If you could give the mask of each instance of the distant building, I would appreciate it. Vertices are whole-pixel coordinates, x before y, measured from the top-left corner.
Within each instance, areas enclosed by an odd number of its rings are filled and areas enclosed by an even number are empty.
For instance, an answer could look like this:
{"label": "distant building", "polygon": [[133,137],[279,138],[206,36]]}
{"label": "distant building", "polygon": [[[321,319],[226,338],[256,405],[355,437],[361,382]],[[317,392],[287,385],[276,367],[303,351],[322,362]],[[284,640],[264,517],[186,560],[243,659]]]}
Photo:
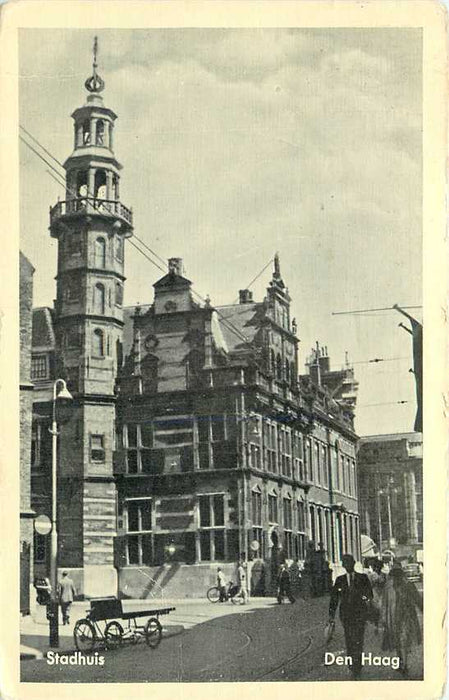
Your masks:
{"label": "distant building", "polygon": [[24,254],[20,251],[19,270],[20,300],[20,444],[20,609],[23,615],[30,612],[30,585],[33,578],[32,555],[33,523],[34,512],[31,508],[31,475],[30,471],[31,457],[31,443],[33,392],[33,385],[31,381],[32,312],[33,294],[33,280],[34,268]]}
{"label": "distant building", "polygon": [[390,549],[398,555],[409,555],[422,548],[423,537],[422,456],[422,433],[403,433],[401,434],[366,436],[359,440],[358,463],[360,510],[362,532],[372,538],[381,549]]}
{"label": "distant building", "polygon": [[[51,392],[55,378],[65,379],[74,401],[58,408],[58,499],[59,566],[69,570],[79,591],[88,596],[110,594],[143,598],[159,586],[172,595],[201,595],[214,578],[218,562],[232,576],[237,558],[252,562],[252,592],[267,592],[282,560],[304,562],[309,539],[316,550],[321,542],[332,562],[339,562],[344,551],[360,555],[354,417],[357,384],[350,367],[332,373],[328,353],[318,347],[306,376],[299,377],[297,326],[290,316],[290,300],[277,255],[265,299],[254,302],[251,291],[241,290],[239,303],[220,307],[196,301],[180,258],[169,259],[167,272],[154,285],[154,300],[132,309],[123,308],[125,242],[132,234],[132,212],[121,203],[119,193],[120,166],[113,151],[114,113],[104,105],[100,92],[105,84],[95,73],[85,84],[90,93],[84,106],[74,111],[74,150],[65,163],[68,196],[50,210],[50,232],[58,243],[57,293],[54,309],[36,309],[34,318],[33,377],[35,392],[33,439],[33,503],[39,512],[49,512],[51,492],[48,422],[51,414]],[[43,537],[36,548],[36,564],[43,570],[49,565]]]}

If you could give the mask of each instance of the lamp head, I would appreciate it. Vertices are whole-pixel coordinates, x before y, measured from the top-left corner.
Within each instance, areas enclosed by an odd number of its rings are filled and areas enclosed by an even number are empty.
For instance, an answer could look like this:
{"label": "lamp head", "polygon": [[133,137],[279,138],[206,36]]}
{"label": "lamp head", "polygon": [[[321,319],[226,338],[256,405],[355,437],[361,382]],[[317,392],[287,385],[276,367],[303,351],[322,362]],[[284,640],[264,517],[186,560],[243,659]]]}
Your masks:
{"label": "lamp head", "polygon": [[57,394],[57,399],[73,400],[73,396],[71,394],[68,389],[65,381],[61,379],[59,381],[62,386],[62,387]]}

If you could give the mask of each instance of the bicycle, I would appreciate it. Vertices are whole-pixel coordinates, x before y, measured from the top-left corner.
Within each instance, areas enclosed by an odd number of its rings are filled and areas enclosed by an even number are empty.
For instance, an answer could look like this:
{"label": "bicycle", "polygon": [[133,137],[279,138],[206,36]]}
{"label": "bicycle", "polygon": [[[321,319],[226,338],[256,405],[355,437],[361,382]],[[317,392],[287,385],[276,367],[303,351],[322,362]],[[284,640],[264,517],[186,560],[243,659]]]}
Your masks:
{"label": "bicycle", "polygon": [[[231,581],[230,581],[227,587],[226,594],[226,601],[230,600],[233,604],[237,604],[239,601],[237,594],[239,590],[239,587]],[[207,592],[207,596],[208,600],[212,603],[218,603],[220,599],[220,590],[218,586],[212,586]]]}

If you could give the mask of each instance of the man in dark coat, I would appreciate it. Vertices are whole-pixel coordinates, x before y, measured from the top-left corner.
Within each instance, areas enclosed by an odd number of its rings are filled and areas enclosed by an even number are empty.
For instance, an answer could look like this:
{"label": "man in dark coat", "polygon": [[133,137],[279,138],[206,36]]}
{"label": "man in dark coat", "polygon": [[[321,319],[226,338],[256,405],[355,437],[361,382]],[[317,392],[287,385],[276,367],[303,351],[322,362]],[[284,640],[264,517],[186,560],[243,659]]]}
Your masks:
{"label": "man in dark coat", "polygon": [[364,635],[365,627],[369,612],[369,602],[373,597],[371,585],[366,574],[359,574],[354,571],[355,559],[350,553],[342,556],[342,564],[347,572],[337,578],[331,592],[329,611],[329,621],[334,621],[337,608],[340,604],[340,617],[344,630],[347,655],[352,658],[351,672],[354,678],[359,678],[361,671],[361,659],[363,648]]}
{"label": "man in dark coat", "polygon": [[281,604],[283,600],[284,596],[287,596],[291,603],[295,603],[295,599],[291,591],[291,584],[290,575],[288,570],[283,563],[280,568],[278,579],[278,603]]}

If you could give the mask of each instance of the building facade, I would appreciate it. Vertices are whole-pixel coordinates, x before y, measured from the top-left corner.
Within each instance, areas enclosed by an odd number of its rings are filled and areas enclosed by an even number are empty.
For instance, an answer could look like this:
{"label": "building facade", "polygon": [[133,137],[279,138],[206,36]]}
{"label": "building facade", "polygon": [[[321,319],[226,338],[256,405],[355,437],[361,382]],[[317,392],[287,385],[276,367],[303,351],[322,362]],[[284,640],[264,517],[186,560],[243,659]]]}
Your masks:
{"label": "building facade", "polygon": [[[58,407],[58,565],[69,570],[79,590],[86,596],[112,594],[142,598],[158,588],[175,595],[202,595],[213,580],[218,562],[232,574],[237,559],[252,563],[252,592],[268,592],[281,560],[304,562],[309,539],[317,549],[322,544],[332,562],[339,562],[344,551],[360,555],[354,417],[357,384],[350,367],[331,372],[327,350],[317,346],[305,376],[299,377],[297,325],[290,317],[290,300],[277,255],[265,298],[257,303],[249,290],[241,290],[239,304],[214,308],[210,301],[198,302],[179,258],[169,260],[167,273],[154,284],[154,297],[147,305],[123,310],[125,240],[132,235],[132,212],[121,203],[119,193],[120,166],[113,151],[114,113],[104,106],[100,93],[105,85],[95,71],[86,84],[89,94],[85,105],[74,112],[74,151],[66,161],[66,199],[50,209],[50,233],[58,242],[57,294],[54,309],[37,309],[34,315],[33,379],[35,383],[32,492],[36,511],[48,513],[51,492],[47,433],[53,384],[58,377],[66,380],[74,401]],[[40,541],[35,553],[43,570],[47,565],[46,542]]]}
{"label": "building facade", "polygon": [[358,457],[358,464],[361,526],[362,532],[372,538],[381,550],[390,549],[397,555],[412,555],[423,547],[422,440],[422,433],[405,433],[401,434],[369,436],[360,439]]}
{"label": "building facade", "polygon": [[22,615],[30,612],[30,586],[33,579],[33,551],[32,546],[34,513],[31,507],[31,441],[33,402],[33,385],[31,381],[31,371],[33,280],[34,268],[24,254],[20,252],[19,262],[20,308],[19,324],[20,328],[20,495],[20,608]]}

